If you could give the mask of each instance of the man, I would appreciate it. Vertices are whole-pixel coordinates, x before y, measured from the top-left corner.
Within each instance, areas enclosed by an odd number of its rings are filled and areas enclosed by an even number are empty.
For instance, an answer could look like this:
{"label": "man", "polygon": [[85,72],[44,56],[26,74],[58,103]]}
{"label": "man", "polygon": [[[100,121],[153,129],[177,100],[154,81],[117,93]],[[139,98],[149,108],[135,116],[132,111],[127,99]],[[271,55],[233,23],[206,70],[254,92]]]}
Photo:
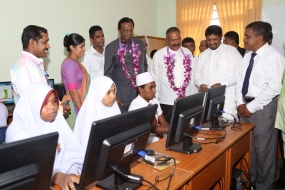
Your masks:
{"label": "man", "polygon": [[145,72],[138,75],[137,76],[137,80],[136,80],[138,95],[132,102],[129,108],[129,111],[145,107],[150,105],[157,104],[158,106],[154,121],[152,126],[150,135],[147,144],[149,144],[153,142],[157,141],[160,139],[156,136],[159,135],[166,134],[168,133],[169,125],[167,121],[165,119],[162,113],[162,111],[160,105],[158,101],[155,97],[156,89],[156,85],[154,80],[149,72]]}
{"label": "man", "polygon": [[182,42],[182,47],[184,47],[190,50],[193,56],[194,54],[194,52],[196,48],[194,39],[190,37],[187,37],[183,39]]}
{"label": "man", "polygon": [[20,98],[21,94],[22,94],[23,90],[31,84],[36,82],[40,82],[46,84],[48,84],[47,78],[48,74],[44,69],[43,58],[47,56],[48,51],[50,47],[49,42],[48,32],[45,28],[33,25],[28,25],[23,31],[21,39],[22,40],[23,50],[20,58],[13,66],[10,71],[10,76],[13,87],[15,101]]}
{"label": "man", "polygon": [[152,61],[151,57],[148,56],[147,52],[149,48],[149,44],[147,36],[145,36],[143,40],[144,44],[145,44],[146,52],[146,56],[148,68],[147,71],[149,72],[151,68],[151,65]]}
{"label": "man", "polygon": [[[14,96],[15,102],[19,99],[22,93],[30,84],[38,82],[44,83],[49,85],[48,78],[48,73],[44,69],[43,58],[45,58],[50,47],[49,42],[48,32],[45,28],[33,25],[30,25],[23,29],[22,37],[21,37],[23,49],[20,59],[13,65],[10,71],[10,77],[14,92]],[[60,104],[63,108],[63,114],[70,114],[70,109],[68,105]]]}
{"label": "man", "polygon": [[224,39],[223,43],[229,45],[233,46],[234,47],[238,50],[242,57],[244,57],[244,55],[246,51],[246,49],[239,47],[239,37],[238,33],[237,33],[234,31],[230,31],[228,32],[224,35]]}
{"label": "man", "polygon": [[266,23],[259,21],[247,25],[245,29],[244,39],[245,49],[250,50],[243,59],[237,74],[236,97],[236,101],[238,114],[243,122],[249,122],[255,124],[252,136],[252,146],[250,172],[250,181],[252,186],[259,190],[265,190],[272,189],[276,171],[277,140],[278,132],[274,127],[277,105],[278,95],[280,94],[282,78],[285,64],[284,57],[280,54],[272,47],[268,43],[270,31]]}
{"label": "man", "polygon": [[[234,47],[227,45],[221,43],[222,37],[222,30],[220,26],[212,25],[207,28],[205,32],[208,48],[199,57],[198,63],[196,64],[194,77],[195,77],[194,81],[196,86],[198,87],[200,91],[205,92],[209,90],[207,89],[218,87],[222,85],[226,85],[225,101],[224,106],[224,111],[228,113],[233,114],[236,118],[237,114],[235,103],[235,93],[236,75],[236,71],[242,59],[242,58],[238,51]],[[232,116],[228,114],[222,115],[229,120],[233,120]]]}
{"label": "man", "polygon": [[200,50],[200,54],[207,49],[208,49],[208,45],[207,44],[206,39],[204,39],[200,41],[199,50]]}
{"label": "man", "polygon": [[[196,48],[194,39],[190,37],[187,37],[182,40],[182,47],[184,47],[190,50],[193,56],[193,60],[191,66],[192,69],[191,72],[192,79],[194,79],[194,75],[195,65],[197,64],[198,60],[199,57],[194,57],[194,53]],[[195,80],[191,80],[190,82],[191,88],[191,94],[195,94],[199,92],[197,86],[195,86],[194,81]]]}
{"label": "man", "polygon": [[89,50],[85,51],[85,53],[82,64],[83,64],[89,74],[91,78],[92,79],[96,77],[97,76],[104,76],[104,44],[105,42],[104,35],[103,31],[101,27],[96,25],[97,26],[92,26],[89,30],[90,41],[93,45]]}
{"label": "man", "polygon": [[117,91],[117,101],[123,113],[127,111],[131,102],[136,96],[136,75],[143,72],[147,72],[147,63],[144,43],[140,40],[136,38],[133,38],[134,23],[132,19],[127,17],[123,17],[118,23],[118,30],[120,37],[112,42],[106,46],[105,51],[105,56],[104,75],[112,78],[116,85]]}
{"label": "man", "polygon": [[[171,116],[174,101],[178,98],[187,96],[191,94],[190,81],[192,78],[190,70],[193,59],[191,52],[187,48],[181,47],[181,43],[180,30],[175,27],[170,27],[166,32],[166,38],[167,46],[157,51],[154,56],[152,66],[151,73],[156,83],[157,87],[157,94],[156,94],[162,108],[164,116],[169,124]],[[185,64],[182,64],[184,60]]]}

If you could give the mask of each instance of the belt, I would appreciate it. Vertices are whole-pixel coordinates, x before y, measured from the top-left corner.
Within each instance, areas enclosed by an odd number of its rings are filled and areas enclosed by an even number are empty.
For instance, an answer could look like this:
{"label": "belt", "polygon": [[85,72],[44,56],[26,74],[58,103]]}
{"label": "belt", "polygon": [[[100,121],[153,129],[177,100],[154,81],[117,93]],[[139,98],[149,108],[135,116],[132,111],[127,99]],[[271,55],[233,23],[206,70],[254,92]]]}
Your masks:
{"label": "belt", "polygon": [[[243,98],[245,102],[245,103],[249,103],[255,99],[255,97],[244,96]],[[278,97],[280,95],[276,95],[276,96],[272,98],[272,100]]]}

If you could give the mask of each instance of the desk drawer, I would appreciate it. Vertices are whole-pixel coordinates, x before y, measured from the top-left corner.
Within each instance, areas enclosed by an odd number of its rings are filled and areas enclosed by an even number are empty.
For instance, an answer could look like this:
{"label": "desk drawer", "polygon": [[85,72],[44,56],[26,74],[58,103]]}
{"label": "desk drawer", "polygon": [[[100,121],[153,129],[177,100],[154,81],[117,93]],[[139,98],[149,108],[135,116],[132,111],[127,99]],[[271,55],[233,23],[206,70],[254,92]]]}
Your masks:
{"label": "desk drawer", "polygon": [[[225,181],[226,167],[226,152],[225,152],[217,158],[207,166],[200,172],[193,177],[190,181],[189,185],[189,189],[195,190],[200,189],[208,189],[212,187],[218,180],[222,178],[223,181]],[[222,183],[225,184],[225,182]]]}
{"label": "desk drawer", "polygon": [[230,149],[231,162],[232,166],[246,154],[247,152],[250,153],[250,144],[251,146],[250,137],[251,133],[247,133],[247,134],[234,144]]}

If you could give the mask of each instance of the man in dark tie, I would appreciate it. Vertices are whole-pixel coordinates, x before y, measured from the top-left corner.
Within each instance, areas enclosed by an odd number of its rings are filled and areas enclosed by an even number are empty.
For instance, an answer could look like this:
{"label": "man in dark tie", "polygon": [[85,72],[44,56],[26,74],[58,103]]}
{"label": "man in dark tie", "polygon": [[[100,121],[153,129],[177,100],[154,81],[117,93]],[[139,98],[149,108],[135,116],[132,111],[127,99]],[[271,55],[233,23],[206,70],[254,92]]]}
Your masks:
{"label": "man in dark tie", "polygon": [[247,25],[245,29],[244,40],[245,48],[250,51],[244,57],[237,74],[236,97],[237,110],[242,122],[249,122],[255,124],[255,128],[253,129],[250,174],[250,182],[253,188],[253,189],[264,190],[272,189],[273,183],[275,178],[276,166],[277,144],[277,139],[278,131],[274,127],[277,105],[278,96],[282,86],[282,79],[285,63],[284,57],[268,44],[270,30],[266,23],[259,21]]}

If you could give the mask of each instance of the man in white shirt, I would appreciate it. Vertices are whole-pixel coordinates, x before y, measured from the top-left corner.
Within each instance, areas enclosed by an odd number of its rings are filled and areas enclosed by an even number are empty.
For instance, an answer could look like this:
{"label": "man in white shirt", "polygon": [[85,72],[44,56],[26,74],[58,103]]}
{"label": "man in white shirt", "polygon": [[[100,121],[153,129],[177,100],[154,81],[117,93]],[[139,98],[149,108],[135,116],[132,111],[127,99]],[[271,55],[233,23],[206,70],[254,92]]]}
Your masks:
{"label": "man in white shirt", "polygon": [[224,110],[227,114],[222,115],[229,120],[234,120],[230,114],[232,114],[237,118],[237,114],[235,102],[235,94],[236,76],[236,72],[241,62],[242,58],[240,54],[237,49],[232,46],[226,45],[221,43],[222,37],[222,31],[221,27],[214,25],[207,27],[205,32],[208,48],[199,57],[199,59],[195,67],[194,82],[201,92],[205,92],[209,90],[207,89],[218,87],[222,85],[226,85],[225,100],[224,106]]}
{"label": "man in white shirt", "polygon": [[158,101],[155,97],[156,89],[156,85],[154,80],[149,72],[145,72],[137,75],[136,80],[138,95],[131,103],[128,111],[130,111],[148,106],[150,105],[157,104],[158,106],[154,121],[152,126],[150,135],[148,140],[148,144],[159,140],[158,136],[156,135],[168,134],[169,124],[165,119],[162,113],[162,111],[160,105]]}
{"label": "man in white shirt", "polygon": [[274,128],[277,106],[278,95],[280,94],[282,83],[282,79],[285,63],[285,58],[267,43],[269,39],[270,30],[266,23],[259,21],[258,22],[254,22],[246,26],[244,38],[245,49],[250,50],[244,57],[237,74],[236,97],[236,101],[238,113],[241,118],[241,121],[255,124],[255,128],[253,129],[250,174],[250,181],[252,186],[259,190],[265,190],[272,189],[273,183],[275,178],[276,166],[277,145],[278,131]]}
{"label": "man in white shirt", "polygon": [[180,30],[175,27],[170,27],[166,32],[166,36],[167,46],[157,51],[154,56],[152,66],[151,73],[156,83],[157,87],[157,93],[156,95],[159,101],[165,117],[169,124],[170,121],[174,100],[178,98],[187,96],[191,94],[190,84],[190,80],[192,80],[191,71],[191,65],[193,61],[193,57],[191,52],[187,48],[181,47],[181,43]]}
{"label": "man in white shirt", "polygon": [[20,58],[13,66],[10,71],[10,76],[14,92],[15,102],[20,97],[24,89],[31,84],[36,82],[40,82],[45,84],[49,84],[47,80],[48,74],[44,69],[43,58],[47,56],[48,51],[50,47],[49,42],[48,32],[45,28],[33,25],[28,25],[23,31],[21,41],[22,39],[23,50]]}
{"label": "man in white shirt", "polygon": [[184,47],[190,50],[193,56],[193,60],[191,66],[192,70],[191,71],[192,80],[190,82],[191,94],[195,94],[199,92],[198,88],[196,87],[198,86],[195,86],[194,82],[193,78],[194,80],[194,74],[195,66],[198,61],[198,57],[194,56],[194,53],[196,48],[194,39],[190,37],[187,37],[182,40],[182,47]]}
{"label": "man in white shirt", "polygon": [[204,39],[200,41],[199,50],[200,50],[200,54],[208,48],[208,46],[206,40],[207,39]]}
{"label": "man in white shirt", "polygon": [[90,41],[93,45],[89,50],[85,51],[84,57],[82,63],[86,69],[92,79],[96,77],[97,76],[104,76],[104,44],[105,42],[104,35],[103,31],[101,27],[96,25],[97,26],[92,26],[89,30]]}

